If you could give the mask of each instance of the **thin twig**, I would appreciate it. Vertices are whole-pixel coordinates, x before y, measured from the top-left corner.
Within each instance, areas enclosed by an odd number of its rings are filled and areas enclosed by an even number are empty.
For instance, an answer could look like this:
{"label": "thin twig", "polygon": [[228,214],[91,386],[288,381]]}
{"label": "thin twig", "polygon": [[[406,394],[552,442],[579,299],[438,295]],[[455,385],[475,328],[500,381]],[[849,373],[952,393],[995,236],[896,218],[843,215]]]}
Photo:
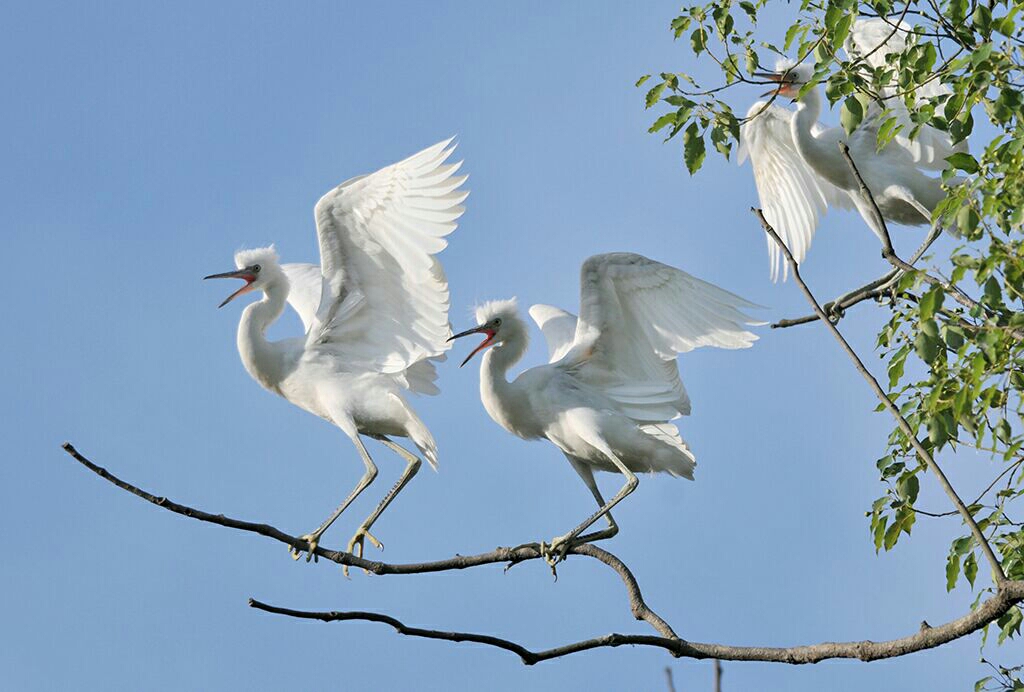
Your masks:
{"label": "thin twig", "polygon": [[[991,491],[998,482],[1009,473],[1013,471],[1024,462],[1023,456],[1001,472],[978,496],[976,500],[967,506],[979,505],[981,501],[987,493]],[[917,513],[923,514],[930,517],[939,518],[959,514],[955,510],[939,513],[935,513],[922,510],[915,508],[911,508]]]}
{"label": "thin twig", "polygon": [[[840,152],[857,181],[859,192],[863,200],[869,204],[875,216],[882,234],[881,238],[883,246],[882,256],[895,267],[905,272],[915,271],[914,267],[900,258],[894,249],[885,219],[881,212],[873,195],[864,180],[855,162],[850,154],[848,146],[843,142],[839,142],[839,148]],[[948,282],[932,276],[921,270],[920,275],[922,279],[931,285],[940,287],[953,299],[970,310],[978,310],[988,315],[992,314],[990,310],[965,294],[962,290]],[[1007,327],[1006,330],[1018,339],[1024,339],[1024,330]]]}
{"label": "thin twig", "polygon": [[[902,269],[894,268],[882,276],[856,289],[845,294],[834,301],[824,306],[825,312],[831,316],[840,317],[849,308],[866,300],[880,298],[890,293],[892,286],[896,284],[905,273]],[[914,266],[942,233],[941,227],[935,225],[907,263]],[[816,313],[796,318],[783,319],[771,324],[771,328],[785,328],[817,321],[819,317]]]}
{"label": "thin twig", "polygon": [[1001,589],[1006,580],[1001,564],[973,516],[930,453],[925,449],[900,411],[839,331],[837,327],[830,322],[817,300],[800,275],[798,264],[788,248],[765,218],[761,209],[750,209],[759,219],[763,228],[778,244],[790,265],[795,280],[816,313],[840,344],[881,402],[892,415],[906,438],[914,448],[920,458],[934,474],[945,492],[970,529],[991,567],[996,586]]}

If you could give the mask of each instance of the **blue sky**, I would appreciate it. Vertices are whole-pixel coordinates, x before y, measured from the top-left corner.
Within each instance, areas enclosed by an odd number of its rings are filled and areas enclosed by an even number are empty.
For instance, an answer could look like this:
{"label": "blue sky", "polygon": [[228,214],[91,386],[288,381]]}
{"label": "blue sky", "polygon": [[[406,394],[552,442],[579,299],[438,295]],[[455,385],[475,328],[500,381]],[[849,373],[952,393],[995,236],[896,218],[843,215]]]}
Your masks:
{"label": "blue sky", "polygon": [[[562,566],[557,584],[542,563],[418,577],[343,577],[336,565],[293,563],[284,545],[160,512],[86,473],[58,449],[65,439],[124,478],[187,504],[304,533],[317,525],[362,473],[354,448],[339,431],[260,389],[244,372],[233,343],[240,307],[216,308],[226,291],[199,278],[231,267],[235,249],[275,242],[284,261],[316,261],[312,205],[328,188],[455,134],[470,177],[467,211],[442,258],[451,281],[454,327],[468,326],[475,301],[511,296],[577,309],[580,261],[598,251],[633,250],[684,269],[767,306],[766,319],[807,312],[795,285],[769,283],[764,239],[748,208],[756,199],[750,171],[713,156],[695,179],[684,172],[680,147],[649,135],[636,77],[660,69],[699,69],[666,29],[677,2],[548,4],[136,3],[90,5],[37,3],[4,8],[0,30],[4,106],[0,111],[0,217],[6,252],[7,395],[0,404],[5,462],[0,468],[2,633],[0,668],[10,689],[278,689],[337,687],[395,689],[664,689],[663,667],[672,665],[679,690],[710,689],[711,666],[630,647],[597,651],[528,668],[500,650],[400,638],[384,625],[303,623],[251,611],[248,596],[294,608],[381,610],[415,625],[488,632],[539,648],[606,633],[647,631],[630,617],[622,587],[612,572],[579,558]],[[732,644],[779,645],[901,636],[963,613],[973,593],[945,594],[943,564],[956,519],[921,521],[892,554],[874,555],[864,512],[881,490],[874,467],[890,425],[827,332],[813,327],[769,332],[748,352],[691,352],[680,363],[695,410],[680,426],[699,459],[696,483],[649,476],[615,514],[623,531],[606,546],[632,566],[650,603],[684,638]],[[413,401],[442,447],[440,473],[423,470],[376,527],[390,562],[420,561],[552,537],[591,512],[590,496],[554,446],[512,438],[489,419],[479,403],[476,372],[452,359],[440,369],[441,397]],[[832,662],[809,667],[726,663],[725,690],[967,689],[982,674],[974,638],[899,660],[878,663]],[[804,276],[825,300],[883,271],[876,241],[856,216],[828,215],[808,259]],[[402,469],[398,458],[373,445],[382,476],[324,538],[327,546],[341,546]],[[867,305],[841,324],[872,367],[884,369],[871,350],[883,313]],[[991,477],[987,460],[949,459],[950,473],[970,496]],[[945,500],[925,478],[922,506],[945,510]],[[545,351],[537,331],[524,365],[542,363]],[[914,247],[922,232],[898,228],[897,244]],[[297,334],[299,321],[290,315],[273,334]],[[618,479],[603,474],[602,487],[613,493]],[[778,6],[777,27],[793,7]],[[757,94],[736,93],[742,107]]]}

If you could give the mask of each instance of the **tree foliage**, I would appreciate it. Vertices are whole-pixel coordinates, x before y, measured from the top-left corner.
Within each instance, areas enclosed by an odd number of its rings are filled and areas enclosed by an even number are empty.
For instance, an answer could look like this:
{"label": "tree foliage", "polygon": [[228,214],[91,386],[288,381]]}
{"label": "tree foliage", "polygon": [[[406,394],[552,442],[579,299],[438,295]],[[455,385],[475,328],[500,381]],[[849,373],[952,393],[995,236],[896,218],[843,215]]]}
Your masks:
{"label": "tree foliage", "polygon": [[[706,86],[685,71],[643,76],[636,84],[646,90],[645,107],[659,111],[649,130],[673,141],[681,133],[684,165],[694,175],[703,165],[707,144],[727,159],[736,151],[742,120],[728,100],[740,85],[769,84],[755,75],[783,56],[814,66],[814,76],[804,89],[822,89],[847,133],[864,126],[870,105],[879,150],[898,134],[913,139],[925,124],[947,133],[955,143],[969,138],[970,152],[952,155],[942,176],[949,194],[934,212],[933,223],[958,229],[960,243],[949,255],[928,257],[926,266],[903,277],[886,303],[889,314],[876,342],[886,366],[889,393],[925,447],[951,465],[960,465],[979,479],[978,495],[966,499],[977,522],[1000,556],[1007,579],[1024,579],[1024,454],[1024,248],[1021,237],[1024,204],[1024,2],[949,0],[905,3],[807,0],[783,6],[796,16],[779,42],[771,44],[759,24],[769,0],[717,0],[685,6],[669,25],[674,35],[697,60],[717,67],[718,83]],[[877,465],[885,491],[869,509],[870,535],[877,550],[892,550],[920,519],[948,514],[919,507],[919,491],[928,471],[898,426],[890,435]],[[881,16],[906,37],[906,47],[877,69],[841,49],[856,20]],[[976,541],[966,532],[952,539],[944,578],[949,591],[962,584],[982,594],[992,589],[977,581],[982,561]],[[997,673],[978,682],[978,689],[1022,689],[1018,669],[994,668]],[[998,621],[997,642],[1019,635],[1023,615],[1017,606]],[[935,81],[948,86],[948,92],[921,100],[916,90]],[[893,99],[900,99],[910,112],[910,122],[892,115]]]}

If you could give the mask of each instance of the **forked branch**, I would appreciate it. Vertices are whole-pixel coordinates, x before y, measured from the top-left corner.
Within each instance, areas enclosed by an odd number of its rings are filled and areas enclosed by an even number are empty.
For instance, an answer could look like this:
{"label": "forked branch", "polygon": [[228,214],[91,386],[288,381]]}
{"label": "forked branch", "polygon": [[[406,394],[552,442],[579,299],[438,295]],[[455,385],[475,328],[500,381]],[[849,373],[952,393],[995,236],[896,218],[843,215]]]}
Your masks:
{"label": "forked branch", "polygon": [[876,396],[897,422],[898,426],[917,454],[935,476],[974,537],[990,565],[996,585],[1000,589],[1007,580],[999,560],[971,513],[931,454],[927,451],[918,439],[913,430],[896,405],[866,367],[857,354],[833,323],[829,321],[823,309],[800,275],[798,265],[788,248],[765,218],[761,209],[752,209],[764,229],[779,246],[791,268],[794,279],[819,318],[826,326],[850,358],[855,367],[872,389]]}
{"label": "forked branch", "polygon": [[[648,646],[663,649],[675,657],[802,664],[837,658],[854,658],[867,661],[896,657],[941,645],[967,635],[995,621],[1024,598],[1024,581],[1001,581],[997,592],[971,613],[943,625],[921,630],[907,637],[886,641],[833,642],[791,647],[734,646],[690,641],[679,638],[668,624],[646,605],[634,576],[622,561],[610,553],[593,545],[585,544],[570,548],[569,553],[594,558],[614,570],[623,581],[634,617],[651,625],[659,635],[609,634],[544,650],[534,651],[509,640],[490,635],[412,627],[389,615],[362,611],[311,612],[278,607],[250,599],[250,606],[264,611],[296,618],[324,621],[371,621],[389,625],[403,635],[456,642],[468,641],[504,649],[517,655],[527,665],[592,649],[628,645]],[[336,563],[360,568],[379,575],[416,574],[464,569],[489,564],[512,564],[541,558],[539,549],[533,545],[516,548],[498,548],[492,552],[421,563],[391,564],[363,559],[345,552],[317,548],[316,556]],[[192,508],[152,494],[117,477],[90,461],[68,443],[63,446],[66,452],[89,470],[122,489],[166,510],[202,521],[269,537],[288,545],[305,549],[305,542],[270,525],[244,521]]]}
{"label": "forked branch", "polygon": [[[880,210],[874,197],[863,178],[845,143],[839,142],[839,150],[858,183],[858,191],[862,199],[869,204],[878,226],[882,233],[883,257],[899,271],[905,273],[914,271],[913,262],[907,263],[895,252],[885,219]],[[991,314],[990,310],[965,294],[962,290],[948,282],[921,271],[920,275],[924,281],[931,285],[940,287],[953,299],[969,310],[976,310],[985,314]],[[1024,339],[1024,330],[1008,327],[1007,331],[1019,339]]]}

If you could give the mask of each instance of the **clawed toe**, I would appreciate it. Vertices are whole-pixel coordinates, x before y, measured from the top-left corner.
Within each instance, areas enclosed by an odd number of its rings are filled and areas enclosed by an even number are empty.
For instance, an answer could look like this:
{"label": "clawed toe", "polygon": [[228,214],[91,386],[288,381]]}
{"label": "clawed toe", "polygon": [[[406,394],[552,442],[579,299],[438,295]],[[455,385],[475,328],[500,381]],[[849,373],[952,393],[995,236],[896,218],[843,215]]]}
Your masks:
{"label": "clawed toe", "polygon": [[[364,539],[368,539],[376,548],[383,550],[383,544],[364,528],[360,528],[354,535],[348,544],[346,552],[360,558],[363,558]],[[348,565],[343,565],[343,573],[345,577],[349,577]],[[370,573],[364,569],[364,573]]]}
{"label": "clawed toe", "polygon": [[[315,552],[318,546],[318,542],[319,536],[314,534],[307,534],[300,537],[300,540],[307,541],[307,546],[305,549],[307,563],[311,560],[318,562],[318,557]],[[292,545],[289,549],[293,560],[297,560],[301,557],[303,550]]]}

